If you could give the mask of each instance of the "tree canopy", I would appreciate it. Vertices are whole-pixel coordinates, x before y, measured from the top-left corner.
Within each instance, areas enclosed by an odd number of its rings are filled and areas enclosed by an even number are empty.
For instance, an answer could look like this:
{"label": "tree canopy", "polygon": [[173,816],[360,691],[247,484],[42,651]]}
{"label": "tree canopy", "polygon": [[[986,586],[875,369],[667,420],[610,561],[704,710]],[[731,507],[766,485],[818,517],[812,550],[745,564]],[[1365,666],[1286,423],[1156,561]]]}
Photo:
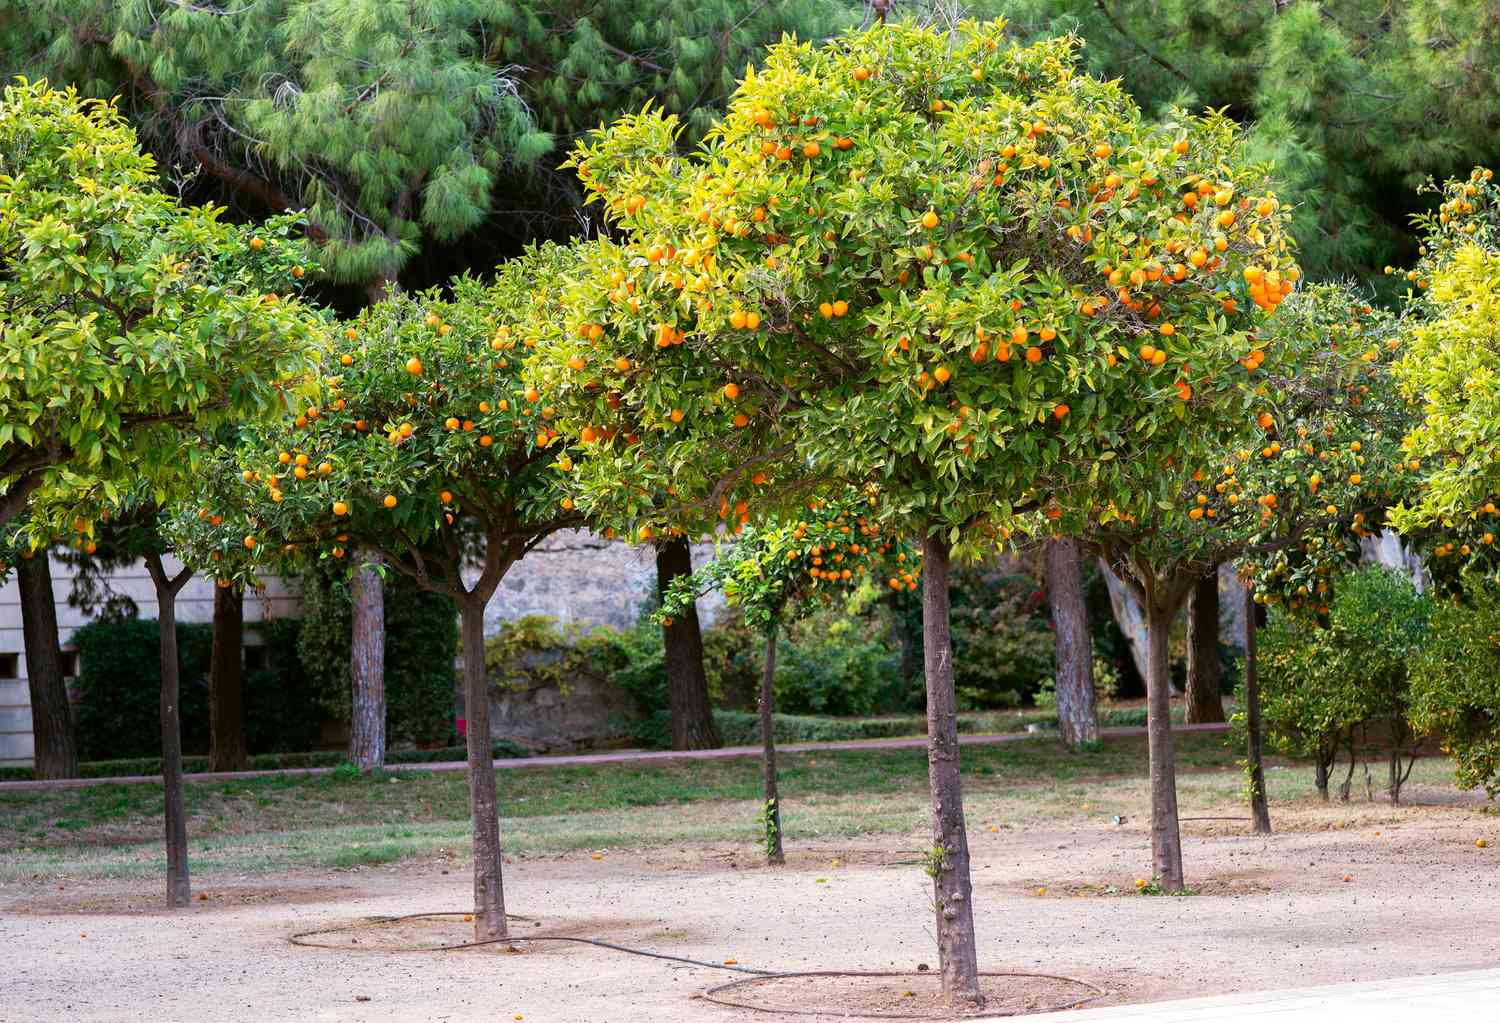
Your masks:
{"label": "tree canopy", "polygon": [[[0,102],[0,464],[0,522],[13,516],[44,486],[65,493],[101,484],[108,499],[138,484],[149,488],[198,464],[199,448],[174,443],[180,432],[253,416],[277,401],[284,387],[302,373],[321,330],[321,317],[290,296],[312,267],[293,218],[280,217],[249,228],[224,223],[218,208],[187,206],[157,188],[153,160],[138,150],[134,134],[111,105],[24,81],[7,87]],[[34,522],[39,532],[65,530],[69,520]]]}

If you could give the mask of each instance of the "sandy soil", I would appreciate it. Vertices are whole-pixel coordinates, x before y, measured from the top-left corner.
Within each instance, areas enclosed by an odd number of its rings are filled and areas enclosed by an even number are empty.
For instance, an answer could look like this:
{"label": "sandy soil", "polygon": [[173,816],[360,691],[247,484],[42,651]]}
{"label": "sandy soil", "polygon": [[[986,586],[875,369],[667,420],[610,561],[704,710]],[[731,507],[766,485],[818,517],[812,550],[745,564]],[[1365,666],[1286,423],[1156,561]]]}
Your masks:
{"label": "sandy soil", "polygon": [[[1190,899],[1135,895],[1133,881],[1149,873],[1147,834],[1136,817],[1120,827],[1107,824],[974,832],[975,902],[982,969],[1069,975],[1109,989],[1101,1004],[1415,975],[1493,966],[1500,956],[1500,818],[1472,805],[1276,807],[1277,835],[1254,838],[1235,820],[1185,824]],[[207,898],[176,914],[158,910],[155,882],[17,883],[0,887],[0,1021],[462,1021],[525,1020],[540,1023],[746,1023],[792,1017],[716,1007],[697,996],[740,975],[560,942],[454,952],[395,953],[390,946],[463,940],[462,917],[414,923],[401,932],[366,927],[326,937],[332,948],[297,948],[286,941],[292,932],[357,923],[370,917],[465,909],[471,894],[467,871],[459,864],[426,863],[265,879],[219,878],[200,884]],[[505,879],[516,932],[586,935],[682,956],[780,971],[836,970],[907,971],[935,965],[928,883],[915,861],[920,834],[833,845],[791,844],[791,865],[776,871],[757,866],[751,848],[693,848],[517,860]],[[818,1009],[825,999],[925,1004],[926,977],[871,991],[784,981],[738,995]],[[1041,1006],[1054,991],[1011,985],[1008,995]]]}

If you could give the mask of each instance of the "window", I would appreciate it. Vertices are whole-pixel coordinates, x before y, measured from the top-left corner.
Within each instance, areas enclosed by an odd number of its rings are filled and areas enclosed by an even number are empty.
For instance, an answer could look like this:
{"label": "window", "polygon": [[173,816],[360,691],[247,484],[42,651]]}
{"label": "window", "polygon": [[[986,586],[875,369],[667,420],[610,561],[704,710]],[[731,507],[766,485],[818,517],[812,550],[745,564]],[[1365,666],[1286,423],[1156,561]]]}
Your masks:
{"label": "window", "polygon": [[0,653],[0,679],[14,679],[19,677],[18,667],[19,663],[19,653]]}

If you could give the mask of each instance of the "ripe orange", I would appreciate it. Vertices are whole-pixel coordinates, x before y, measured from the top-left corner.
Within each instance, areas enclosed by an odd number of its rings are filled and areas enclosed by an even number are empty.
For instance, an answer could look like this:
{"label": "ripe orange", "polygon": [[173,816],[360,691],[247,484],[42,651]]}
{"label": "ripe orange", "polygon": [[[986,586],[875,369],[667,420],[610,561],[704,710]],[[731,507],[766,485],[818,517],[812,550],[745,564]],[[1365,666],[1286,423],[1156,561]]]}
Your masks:
{"label": "ripe orange", "polygon": [[340,361],[341,365],[345,367],[351,366],[353,362],[353,357],[348,354],[341,355]]}
{"label": "ripe orange", "polygon": [[421,375],[423,371],[423,365],[419,358],[415,357],[411,357],[407,362],[405,367],[407,372],[412,375]]}
{"label": "ripe orange", "polygon": [[581,355],[575,354],[569,358],[568,363],[569,368],[575,371],[580,371],[585,368],[586,361]]}
{"label": "ripe orange", "polygon": [[840,317],[846,315],[848,308],[848,303],[843,300],[837,300],[832,303],[833,316]]}
{"label": "ripe orange", "polygon": [[811,159],[815,158],[821,154],[821,148],[818,142],[814,141],[810,141],[804,145],[802,150],[804,157]]}
{"label": "ripe orange", "polygon": [[387,494],[384,498],[382,502],[385,508],[392,509],[396,507],[398,503],[398,500],[396,496],[392,494]]}
{"label": "ripe orange", "polygon": [[1099,143],[1094,150],[1094,156],[1098,159],[1106,159],[1111,155],[1112,149],[1110,145],[1106,143]]}
{"label": "ripe orange", "polygon": [[854,69],[851,76],[858,82],[864,82],[871,76],[871,72],[865,67],[861,66]]}
{"label": "ripe orange", "polygon": [[934,210],[929,210],[922,215],[921,222],[923,227],[929,230],[936,228],[940,224],[940,219]]}
{"label": "ripe orange", "polygon": [[348,513],[348,505],[343,501],[335,501],[332,506],[332,511],[335,516],[342,516]]}
{"label": "ripe orange", "polygon": [[723,394],[726,399],[733,400],[739,396],[740,391],[738,386],[732,382],[725,385],[723,389]]}
{"label": "ripe orange", "polygon": [[934,377],[941,383],[946,383],[951,377],[951,371],[943,366],[939,366],[934,372]]}
{"label": "ripe orange", "polygon": [[1040,348],[1035,346],[1031,346],[1026,349],[1025,356],[1028,362],[1037,363],[1042,360],[1043,354]]}
{"label": "ripe orange", "polygon": [[1159,328],[1160,333],[1164,336],[1171,336],[1175,334],[1175,326],[1169,322],[1161,324]]}
{"label": "ripe orange", "polygon": [[252,237],[248,243],[251,250],[256,251],[261,251],[264,247],[264,241],[258,237]]}
{"label": "ripe orange", "polygon": [[448,417],[445,422],[446,429],[455,430],[459,429],[460,423],[458,419],[454,417]]}
{"label": "ripe orange", "polygon": [[1054,408],[1053,413],[1054,417],[1059,420],[1063,419],[1070,411],[1069,406],[1065,404],[1059,404]]}
{"label": "ripe orange", "polygon": [[247,550],[253,550],[255,547],[257,542],[255,536],[246,536],[242,542]]}

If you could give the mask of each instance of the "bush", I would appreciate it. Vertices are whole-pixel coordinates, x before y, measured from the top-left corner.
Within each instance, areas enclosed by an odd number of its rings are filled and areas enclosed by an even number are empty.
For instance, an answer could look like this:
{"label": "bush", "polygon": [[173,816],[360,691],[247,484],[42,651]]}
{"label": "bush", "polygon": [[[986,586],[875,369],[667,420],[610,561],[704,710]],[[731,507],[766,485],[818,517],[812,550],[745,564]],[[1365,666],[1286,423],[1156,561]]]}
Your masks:
{"label": "bush", "polygon": [[[77,685],[80,694],[77,727],[80,758],[93,760],[160,756],[160,666],[159,629],[157,619],[112,619],[93,622],[78,630],[72,639],[80,655]],[[211,625],[178,623],[177,634],[180,687],[179,704],[184,752],[206,752],[209,743],[208,674],[212,643]]]}
{"label": "bush", "polygon": [[[1427,632],[1431,604],[1402,573],[1371,565],[1337,580],[1326,620],[1273,608],[1260,644],[1258,667],[1262,683],[1262,714],[1269,741],[1280,750],[1316,759],[1320,794],[1327,796],[1327,774],[1341,746],[1350,750],[1352,772],[1355,747],[1362,742],[1382,747],[1389,756],[1391,800],[1396,801],[1409,770],[1413,743],[1408,717],[1409,698],[1408,665],[1421,647]],[[1403,755],[1409,757],[1404,771],[1399,763]],[[1347,798],[1347,780],[1341,796]]]}
{"label": "bush", "polygon": [[[828,608],[793,624],[778,644],[776,669],[773,681],[776,709],[789,714],[872,715],[900,708],[905,684],[900,673],[900,652],[889,645],[885,628],[877,617],[858,614],[856,609]],[[758,667],[763,656],[763,651],[753,659]]]}
{"label": "bush", "polygon": [[1053,674],[1055,639],[1043,590],[1032,578],[1007,571],[998,564],[987,563],[955,573],[951,618],[956,690],[962,705],[971,708],[1017,707],[1034,700],[1043,680]]}
{"label": "bush", "polygon": [[244,706],[247,749],[253,754],[273,754],[309,750],[319,742],[322,714],[307,681],[295,646],[301,623],[294,618],[246,623],[263,641],[267,662],[265,668],[246,672],[244,679]]}
{"label": "bush", "polygon": [[1495,584],[1474,576],[1464,578],[1459,599],[1435,603],[1427,641],[1411,663],[1411,717],[1414,728],[1439,739],[1455,761],[1457,785],[1467,789],[1483,786],[1491,799],[1500,793],[1500,595]]}

